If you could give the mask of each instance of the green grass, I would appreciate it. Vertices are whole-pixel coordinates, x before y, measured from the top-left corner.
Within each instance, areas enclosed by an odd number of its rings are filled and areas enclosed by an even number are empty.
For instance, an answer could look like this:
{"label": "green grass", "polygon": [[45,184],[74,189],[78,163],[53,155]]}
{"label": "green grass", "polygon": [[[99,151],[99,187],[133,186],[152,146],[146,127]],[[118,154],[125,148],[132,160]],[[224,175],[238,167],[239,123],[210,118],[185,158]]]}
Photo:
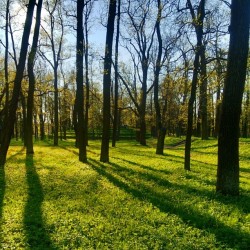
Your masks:
{"label": "green grass", "polygon": [[50,142],[35,142],[35,156],[26,157],[25,151],[19,142],[13,142],[9,150],[5,171],[0,172],[0,249],[128,249],[233,249],[249,249],[250,243],[250,140],[241,140],[240,147],[241,154],[240,197],[224,197],[215,193],[217,150],[217,140],[202,141],[196,138],[193,143],[191,172],[183,171],[183,165],[184,145],[174,146],[180,139],[167,138],[166,142],[168,146],[164,156],[155,155],[155,150],[151,145],[155,145],[155,141],[149,140],[148,146],[143,147],[134,142],[117,142],[117,148],[110,148],[110,163],[99,163],[100,141],[90,141],[88,149],[88,164],[79,163],[77,156],[78,152],[73,141],[60,142],[61,147],[53,147]]}

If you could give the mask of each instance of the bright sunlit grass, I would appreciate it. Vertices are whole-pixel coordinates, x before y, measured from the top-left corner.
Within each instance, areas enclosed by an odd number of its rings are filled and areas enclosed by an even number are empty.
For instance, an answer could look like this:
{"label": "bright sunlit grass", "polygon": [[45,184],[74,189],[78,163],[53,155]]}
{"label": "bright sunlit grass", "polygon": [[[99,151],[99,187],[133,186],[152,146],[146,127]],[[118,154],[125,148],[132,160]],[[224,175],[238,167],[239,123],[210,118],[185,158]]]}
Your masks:
{"label": "bright sunlit grass", "polygon": [[35,155],[27,158],[20,142],[13,142],[10,148],[5,169],[5,173],[1,171],[0,202],[0,249],[152,249],[247,249],[250,245],[250,154],[249,150],[250,140],[241,140],[241,194],[240,198],[226,197],[215,194],[217,151],[217,140],[202,141],[196,138],[193,143],[191,172],[184,171],[183,166],[184,144],[176,145],[181,139],[166,138],[167,147],[164,156],[155,155],[155,141],[150,139],[147,146],[143,147],[132,141],[122,141],[117,143],[117,147],[110,149],[110,163],[99,163],[100,141],[90,141],[88,149],[88,165],[78,162],[78,151],[74,146],[74,141],[60,142],[60,147],[53,147],[51,142],[35,142]]}

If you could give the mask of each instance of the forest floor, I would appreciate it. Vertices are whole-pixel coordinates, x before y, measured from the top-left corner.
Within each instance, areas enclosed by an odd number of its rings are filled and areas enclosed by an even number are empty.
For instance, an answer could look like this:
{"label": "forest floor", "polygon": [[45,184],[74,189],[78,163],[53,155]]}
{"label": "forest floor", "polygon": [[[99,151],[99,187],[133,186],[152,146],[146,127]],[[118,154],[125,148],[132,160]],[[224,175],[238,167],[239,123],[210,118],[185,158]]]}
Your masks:
{"label": "forest floor", "polygon": [[[36,142],[34,148],[35,152],[34,156],[26,156],[25,151],[20,142],[13,141],[9,150],[5,171],[1,170],[0,175],[0,249],[110,249],[118,250],[123,249],[139,250],[148,249],[249,249],[250,243],[250,139],[240,139],[240,197],[224,197],[215,193],[217,152],[217,141],[213,139],[206,141],[195,139],[192,144],[191,161],[191,172],[186,172],[183,168],[184,145],[166,148],[163,156],[155,154],[154,141],[150,139],[147,146],[141,146],[133,141],[118,141],[116,148],[110,148],[110,163],[100,163],[99,159],[100,149],[100,141],[90,141],[88,148],[88,164],[78,162],[78,151],[74,146],[74,140],[61,141],[59,147],[53,147],[52,141]],[[166,138],[166,146],[174,145],[184,139]]]}

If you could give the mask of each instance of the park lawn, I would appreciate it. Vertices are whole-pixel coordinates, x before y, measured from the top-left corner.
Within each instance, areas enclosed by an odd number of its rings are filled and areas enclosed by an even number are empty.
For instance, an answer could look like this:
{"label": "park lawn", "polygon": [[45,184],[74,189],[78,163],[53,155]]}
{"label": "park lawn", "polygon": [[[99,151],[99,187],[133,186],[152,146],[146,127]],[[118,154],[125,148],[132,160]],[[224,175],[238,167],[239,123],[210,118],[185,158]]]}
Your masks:
{"label": "park lawn", "polygon": [[240,144],[241,171],[240,176],[240,197],[224,197],[215,193],[217,150],[217,141],[212,139],[205,141],[195,138],[192,144],[191,163],[191,172],[184,171],[183,166],[184,144],[177,145],[178,139],[167,138],[164,156],[156,155],[153,146],[156,142],[150,138],[147,146],[141,146],[132,141],[119,141],[116,148],[110,148],[110,163],[99,163],[100,141],[90,141],[88,148],[88,164],[80,163],[77,155],[78,150],[74,146],[74,140],[60,142],[60,147],[53,147],[51,142],[35,142],[35,155],[26,157],[22,143],[13,141],[8,153],[8,158],[5,168],[5,172],[0,172],[0,249],[129,249],[133,250],[158,249],[249,249],[250,241],[250,139],[241,139]]}

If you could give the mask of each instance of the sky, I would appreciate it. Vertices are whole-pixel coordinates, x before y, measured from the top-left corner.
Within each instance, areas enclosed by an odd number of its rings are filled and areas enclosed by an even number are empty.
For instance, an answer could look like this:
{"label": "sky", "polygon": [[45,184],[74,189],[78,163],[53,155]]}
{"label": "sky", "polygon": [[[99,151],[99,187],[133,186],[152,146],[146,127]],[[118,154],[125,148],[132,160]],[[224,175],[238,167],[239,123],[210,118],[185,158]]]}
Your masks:
{"label": "sky", "polygon": [[[103,10],[105,10],[105,1],[101,0],[102,1],[94,1],[94,10],[90,19],[90,25],[91,27],[89,33],[89,41],[90,45],[94,50],[97,55],[96,62],[97,67],[101,73],[102,67],[102,63],[104,52],[106,33],[106,29],[101,23],[101,18]],[[15,15],[15,17],[12,21],[15,32],[14,33],[14,40],[17,47],[20,47],[23,28],[24,23],[26,15],[25,9],[21,9],[18,1],[12,5],[11,11],[11,15]],[[69,64],[72,69],[74,69],[75,55],[75,36],[76,32],[73,28],[69,28],[70,32],[67,33],[67,44],[70,46],[65,50],[71,54],[72,58],[68,60],[66,69],[69,69]],[[0,28],[0,38],[3,42],[5,44],[4,30]],[[4,48],[0,45],[0,53],[4,55]],[[30,36],[30,45],[32,42],[32,33]],[[42,19],[46,16],[45,11],[42,15]],[[33,30],[35,21],[33,21],[33,26],[32,30]],[[46,26],[45,25],[42,20],[42,25]],[[3,19],[3,26],[5,21]]]}

